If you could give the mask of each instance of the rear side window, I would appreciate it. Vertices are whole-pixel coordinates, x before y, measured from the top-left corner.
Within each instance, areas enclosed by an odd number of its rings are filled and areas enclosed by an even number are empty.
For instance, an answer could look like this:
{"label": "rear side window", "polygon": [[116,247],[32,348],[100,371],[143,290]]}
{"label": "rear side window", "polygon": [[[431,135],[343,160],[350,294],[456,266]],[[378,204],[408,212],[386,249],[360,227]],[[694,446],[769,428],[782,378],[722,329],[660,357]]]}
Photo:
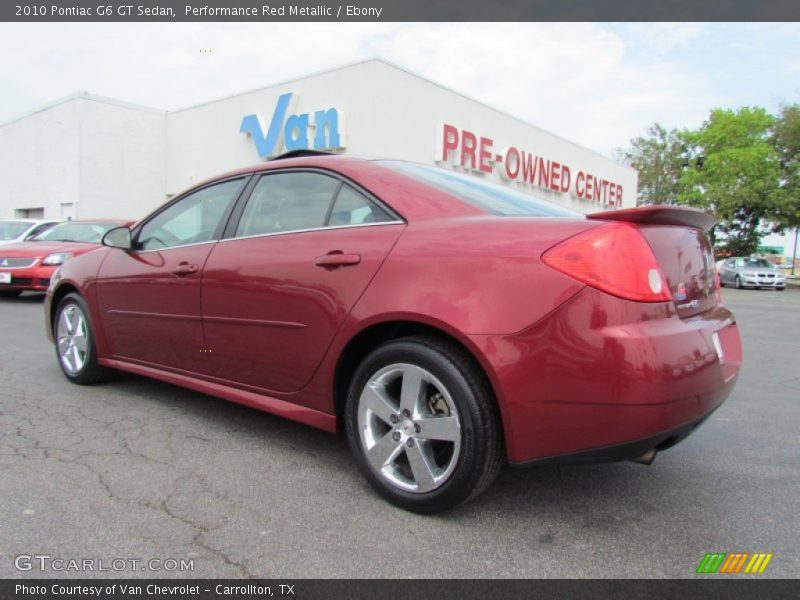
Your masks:
{"label": "rear side window", "polygon": [[281,173],[263,176],[256,185],[248,201],[239,223],[236,233],[237,237],[319,228],[324,226],[333,197],[340,184],[339,180],[328,176],[315,173],[301,172],[299,173]]}
{"label": "rear side window", "polygon": [[576,217],[584,217],[579,213],[566,209],[546,200],[540,199],[513,189],[482,180],[477,177],[457,173],[440,168],[410,162],[385,160],[379,162],[379,164],[439,189],[489,214],[503,216]]}
{"label": "rear side window", "polygon": [[328,221],[328,226],[340,226],[393,221],[393,219],[387,212],[348,185],[344,185],[338,193]]}

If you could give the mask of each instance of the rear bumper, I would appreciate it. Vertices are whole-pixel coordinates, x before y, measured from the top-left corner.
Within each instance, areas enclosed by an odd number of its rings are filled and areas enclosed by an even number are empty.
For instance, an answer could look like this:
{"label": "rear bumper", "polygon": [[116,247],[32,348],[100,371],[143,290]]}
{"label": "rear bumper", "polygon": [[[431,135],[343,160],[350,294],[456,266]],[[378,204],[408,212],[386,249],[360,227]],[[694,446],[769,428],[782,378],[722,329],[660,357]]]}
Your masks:
{"label": "rear bumper", "polygon": [[705,422],[710,415],[706,415],[679,427],[646,438],[615,445],[587,450],[580,452],[546,457],[520,462],[512,462],[511,466],[517,468],[525,468],[534,466],[560,464],[574,464],[597,463],[633,460],[640,457],[650,450],[662,451],[670,448],[686,438]]}
{"label": "rear bumper", "polygon": [[509,460],[514,463],[564,458],[594,453],[603,461],[605,454],[629,457],[630,450],[608,454],[605,449],[656,439],[656,445],[700,421],[722,404],[732,390],[742,362],[741,342],[733,314],[722,306],[687,320],[678,318],[672,303],[646,304],[622,300],[588,287],[537,325],[512,336],[470,336],[490,367],[489,372],[500,402]]}
{"label": "rear bumper", "polygon": [[37,263],[28,268],[8,269],[0,268],[0,274],[7,274],[12,279],[10,283],[0,282],[0,291],[6,290],[11,291],[15,290],[22,291],[46,291],[49,285],[51,276],[58,266],[44,266],[37,259]]}

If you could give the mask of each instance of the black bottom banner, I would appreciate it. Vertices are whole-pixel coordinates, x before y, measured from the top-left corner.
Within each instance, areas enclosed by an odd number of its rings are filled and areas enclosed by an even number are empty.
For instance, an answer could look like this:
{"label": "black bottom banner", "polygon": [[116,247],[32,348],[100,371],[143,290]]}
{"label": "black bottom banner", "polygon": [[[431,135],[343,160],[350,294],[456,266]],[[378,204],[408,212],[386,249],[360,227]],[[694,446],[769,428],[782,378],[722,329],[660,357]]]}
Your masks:
{"label": "black bottom banner", "polygon": [[425,598],[466,600],[477,599],[529,600],[535,598],[550,598],[591,599],[622,598],[626,600],[666,598],[674,599],[697,598],[711,599],[766,598],[772,599],[796,598],[796,580],[716,579],[668,580],[415,580],[411,579],[347,580],[274,579],[256,580],[212,580],[190,579],[139,580],[127,579],[62,579],[0,580],[0,598],[7,600],[73,599],[126,600],[257,600],[267,599],[306,600],[326,599],[407,600]]}

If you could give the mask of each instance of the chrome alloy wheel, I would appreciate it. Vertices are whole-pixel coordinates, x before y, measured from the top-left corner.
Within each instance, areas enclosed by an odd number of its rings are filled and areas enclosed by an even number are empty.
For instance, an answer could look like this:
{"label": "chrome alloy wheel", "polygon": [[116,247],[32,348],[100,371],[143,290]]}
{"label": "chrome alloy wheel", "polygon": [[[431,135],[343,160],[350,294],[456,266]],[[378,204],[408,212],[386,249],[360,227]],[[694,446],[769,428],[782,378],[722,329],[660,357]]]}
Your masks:
{"label": "chrome alloy wheel", "polygon": [[62,366],[69,375],[76,375],[81,371],[86,363],[88,351],[88,335],[86,319],[84,313],[77,304],[68,304],[63,308],[58,317],[56,332],[59,358]]}
{"label": "chrome alloy wheel", "polygon": [[408,492],[423,493],[432,491],[445,483],[457,465],[461,447],[461,426],[455,402],[443,384],[427,370],[413,364],[397,363],[382,368],[371,376],[360,395],[357,408],[359,435],[369,467],[380,477],[396,488]]}

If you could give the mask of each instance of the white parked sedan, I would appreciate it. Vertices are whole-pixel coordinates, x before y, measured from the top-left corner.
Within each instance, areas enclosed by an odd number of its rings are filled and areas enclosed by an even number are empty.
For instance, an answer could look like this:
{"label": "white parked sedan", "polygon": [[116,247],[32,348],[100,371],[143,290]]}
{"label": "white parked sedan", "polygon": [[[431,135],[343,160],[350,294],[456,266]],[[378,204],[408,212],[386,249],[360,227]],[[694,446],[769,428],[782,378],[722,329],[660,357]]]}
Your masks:
{"label": "white parked sedan", "polygon": [[758,288],[772,288],[782,291],[786,286],[786,278],[782,271],[763,258],[749,257],[732,257],[725,260],[719,269],[720,286],[731,285],[737,288],[751,287]]}
{"label": "white parked sedan", "polygon": [[52,227],[58,221],[54,221],[35,219],[15,219],[11,220],[0,220],[0,246],[21,242]]}

